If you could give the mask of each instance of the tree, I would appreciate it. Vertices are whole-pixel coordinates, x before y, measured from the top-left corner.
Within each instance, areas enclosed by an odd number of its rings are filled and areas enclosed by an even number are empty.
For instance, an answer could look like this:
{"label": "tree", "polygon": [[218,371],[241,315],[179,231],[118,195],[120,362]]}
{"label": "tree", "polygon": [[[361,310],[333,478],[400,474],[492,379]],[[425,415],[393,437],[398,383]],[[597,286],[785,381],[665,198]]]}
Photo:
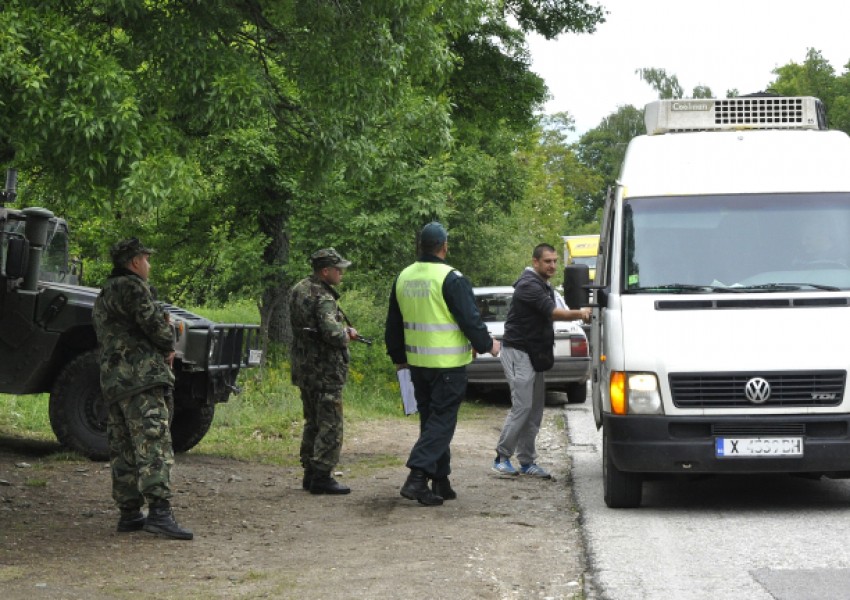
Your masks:
{"label": "tree", "polygon": [[158,249],[160,288],[163,296],[196,302],[223,301],[241,294],[259,298],[263,323],[274,340],[287,340],[287,289],[308,270],[306,258],[317,247],[335,245],[355,262],[349,282],[378,289],[411,253],[414,234],[429,218],[447,219],[464,256],[485,245],[481,232],[523,194],[528,177],[518,152],[529,143],[534,111],[546,96],[543,82],[530,71],[524,34],[535,29],[550,37],[562,31],[591,31],[603,12],[579,0],[541,3],[513,0],[497,6],[487,0],[463,2],[374,0],[292,1],[85,0],[68,1],[8,0],[0,9],[0,56],[4,65],[0,111],[0,163],[21,169],[22,196],[67,215],[81,236],[78,248],[94,267],[86,270],[96,278],[106,274],[101,261],[111,240],[131,234],[142,235]]}
{"label": "tree", "polygon": [[628,144],[633,137],[645,133],[643,111],[627,104],[601,121],[600,125],[584,134],[577,143],[577,156],[582,163],[600,175],[603,182],[601,192],[580,198],[580,202],[585,220],[592,220],[604,203],[605,189],[615,184]]}
{"label": "tree", "polygon": [[[658,94],[660,99],[679,99],[684,97],[684,90],[680,84],[676,75],[672,74],[667,74],[666,70],[662,68],[643,68],[635,70],[641,79],[649,84]],[[700,84],[692,90],[691,98],[712,98],[714,97],[710,87]]]}
{"label": "tree", "polygon": [[809,48],[802,64],[791,62],[772,71],[777,76],[767,88],[769,92],[787,96],[814,96],[823,101],[827,111],[830,127],[850,133],[850,79],[849,64],[845,65],[843,74],[836,75],[835,70],[817,49]]}

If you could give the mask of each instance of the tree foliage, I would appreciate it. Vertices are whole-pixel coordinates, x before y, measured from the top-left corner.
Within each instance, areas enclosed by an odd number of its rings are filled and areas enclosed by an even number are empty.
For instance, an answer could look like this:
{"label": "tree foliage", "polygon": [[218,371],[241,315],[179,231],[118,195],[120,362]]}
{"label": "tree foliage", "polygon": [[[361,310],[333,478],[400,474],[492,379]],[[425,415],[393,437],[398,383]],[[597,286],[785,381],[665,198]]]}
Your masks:
{"label": "tree foliage", "polygon": [[630,105],[620,106],[616,112],[603,119],[600,125],[581,136],[577,144],[577,155],[580,161],[599,176],[603,183],[593,194],[582,197],[581,208],[585,221],[593,220],[604,203],[605,190],[615,184],[626,149],[630,140],[637,135],[645,133],[644,112]]}
{"label": "tree foliage", "polygon": [[830,127],[850,133],[850,69],[850,63],[844,66],[844,73],[836,74],[835,70],[817,49],[809,48],[802,64],[792,62],[774,70],[775,80],[767,87],[768,91],[776,94],[794,96],[814,96],[823,101],[827,110]]}
{"label": "tree foliage", "polygon": [[[684,97],[684,90],[675,74],[668,74],[664,68],[642,68],[635,71],[642,80],[649,84],[658,94],[659,99],[679,99]],[[701,83],[694,87],[690,97],[693,98],[710,98],[714,97],[711,88]]]}
{"label": "tree foliage", "polygon": [[543,81],[530,71],[525,35],[532,31],[551,38],[565,31],[591,31],[604,17],[602,10],[581,0],[531,1],[354,0],[277,2],[272,0],[56,0],[7,0],[0,8],[0,87],[0,166],[16,166],[21,172],[21,201],[46,206],[69,218],[92,284],[104,276],[106,247],[117,238],[139,234],[158,249],[155,277],[164,297],[195,304],[248,296],[258,298],[264,324],[275,339],[286,339],[286,294],[293,281],[308,272],[307,256],[318,247],[333,245],[355,262],[348,280],[381,296],[399,265],[413,257],[415,232],[428,220],[439,217],[449,225],[457,258],[475,273],[486,271],[489,229],[527,196],[530,174],[525,156],[534,143],[535,114],[547,95]]}

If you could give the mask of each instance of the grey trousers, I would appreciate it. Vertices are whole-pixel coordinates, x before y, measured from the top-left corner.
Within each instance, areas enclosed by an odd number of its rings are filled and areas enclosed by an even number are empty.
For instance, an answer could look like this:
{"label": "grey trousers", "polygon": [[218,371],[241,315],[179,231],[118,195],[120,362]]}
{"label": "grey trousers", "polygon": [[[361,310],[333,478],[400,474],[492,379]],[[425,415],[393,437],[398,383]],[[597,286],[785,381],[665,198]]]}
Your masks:
{"label": "grey trousers", "polygon": [[514,348],[503,347],[500,355],[503,368],[510,387],[512,407],[505,420],[496,449],[500,456],[508,458],[516,454],[520,464],[529,464],[534,462],[537,456],[535,442],[541,425],[545,401],[545,373],[534,371],[527,353]]}

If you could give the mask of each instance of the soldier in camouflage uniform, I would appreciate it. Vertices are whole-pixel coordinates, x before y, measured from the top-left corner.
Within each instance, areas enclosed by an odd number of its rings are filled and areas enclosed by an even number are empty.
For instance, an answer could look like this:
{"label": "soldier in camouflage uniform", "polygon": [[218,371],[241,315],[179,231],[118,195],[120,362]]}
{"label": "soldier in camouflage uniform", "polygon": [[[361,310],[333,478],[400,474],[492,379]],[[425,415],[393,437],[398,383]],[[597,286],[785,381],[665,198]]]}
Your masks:
{"label": "soldier in camouflage uniform", "polygon": [[291,356],[292,383],[300,388],[305,421],[300,452],[300,458],[304,471],[303,488],[313,494],[349,494],[350,488],[340,484],[331,475],[339,459],[343,438],[342,390],[347,378],[349,362],[349,341],[358,337],[357,331],[348,325],[337,303],[340,294],[332,287],[340,283],[344,270],[352,264],[331,247],[317,251],[310,257],[313,273],[294,286],[290,298],[290,316],[293,333]]}
{"label": "soldier in camouflage uniform", "polygon": [[[174,356],[174,337],[168,316],[154,300],[147,282],[150,269],[149,257],[152,252],[135,237],[115,244],[110,251],[114,267],[95,303],[93,314],[94,325],[101,350],[100,361],[102,394],[108,406],[107,432],[112,476],[112,495],[121,513],[117,528],[119,532],[143,530],[177,539],[193,539],[192,532],[180,527],[174,519],[169,500],[171,496],[170,471],[174,461],[169,424],[169,408],[166,398],[175,382],[171,367]],[[140,510],[146,502],[149,508],[147,518]]]}

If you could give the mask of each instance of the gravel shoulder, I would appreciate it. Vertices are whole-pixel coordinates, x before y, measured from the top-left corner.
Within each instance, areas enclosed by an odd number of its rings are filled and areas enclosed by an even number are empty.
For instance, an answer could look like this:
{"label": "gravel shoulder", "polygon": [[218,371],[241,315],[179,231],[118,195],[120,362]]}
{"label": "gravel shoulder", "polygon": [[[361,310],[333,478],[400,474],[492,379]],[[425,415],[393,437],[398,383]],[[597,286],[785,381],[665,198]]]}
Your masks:
{"label": "gravel shoulder", "polygon": [[338,478],[354,490],[349,496],[312,496],[301,489],[301,470],[224,459],[194,452],[178,456],[173,478],[177,494],[173,502],[178,522],[196,533],[192,542],[165,540],[144,532],[119,534],[114,531],[118,514],[111,501],[108,466],[102,463],[54,460],[49,456],[60,449],[56,444],[0,438],[0,587],[2,599],[118,599],[144,597],[187,600],[205,598],[380,599],[431,597],[461,599],[584,599],[586,565],[577,513],[571,495],[564,408],[548,406],[538,442],[539,463],[554,473],[555,481],[496,476],[489,469],[506,406],[491,406],[478,419],[461,421],[454,439],[452,483],[460,497],[439,507],[423,507],[398,495],[407,471],[404,467],[378,467],[389,456],[403,459],[417,436],[417,419],[348,425]]}

